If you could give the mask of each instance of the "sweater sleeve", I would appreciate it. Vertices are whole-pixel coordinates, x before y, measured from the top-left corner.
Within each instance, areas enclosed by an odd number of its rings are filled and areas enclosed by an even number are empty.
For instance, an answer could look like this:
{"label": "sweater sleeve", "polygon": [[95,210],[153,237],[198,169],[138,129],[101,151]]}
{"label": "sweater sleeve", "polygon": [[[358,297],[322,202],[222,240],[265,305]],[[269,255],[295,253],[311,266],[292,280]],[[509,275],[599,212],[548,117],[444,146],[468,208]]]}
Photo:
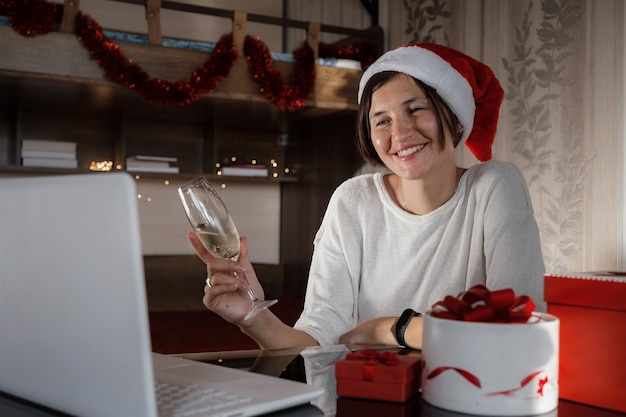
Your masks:
{"label": "sweater sleeve", "polygon": [[495,168],[484,173],[490,177],[486,182],[489,190],[484,197],[485,206],[484,225],[484,246],[487,287],[491,289],[513,288],[517,294],[524,294],[530,296],[536,304],[538,311],[545,311],[545,304],[543,298],[543,277],[545,272],[538,226],[536,222],[528,189],[522,173],[512,164],[502,162],[495,164]]}
{"label": "sweater sleeve", "polygon": [[321,225],[314,240],[314,250],[308,280],[303,312],[294,327],[308,333],[321,345],[338,343],[340,335],[354,328],[357,323],[357,300],[359,288],[361,249],[362,240],[359,236],[360,220],[354,213],[355,199],[360,187],[355,181],[349,181],[338,188],[331,198]]}

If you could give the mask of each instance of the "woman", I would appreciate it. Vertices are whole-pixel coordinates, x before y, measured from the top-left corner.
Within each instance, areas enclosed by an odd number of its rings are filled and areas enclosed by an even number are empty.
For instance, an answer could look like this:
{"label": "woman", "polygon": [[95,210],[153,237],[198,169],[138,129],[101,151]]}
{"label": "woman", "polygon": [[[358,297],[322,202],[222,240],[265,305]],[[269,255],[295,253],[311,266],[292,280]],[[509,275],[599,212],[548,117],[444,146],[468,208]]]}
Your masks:
{"label": "woman", "polygon": [[431,44],[414,44],[385,53],[364,73],[359,89],[358,146],[363,157],[372,164],[386,167],[390,172],[363,175],[347,180],[333,194],[316,238],[303,313],[293,328],[284,324],[269,310],[246,321],[242,320],[250,304],[246,297],[247,284],[232,277],[232,271],[247,272],[256,293],[262,292],[248,259],[246,241],[242,238],[242,254],[238,263],[212,258],[192,233],[188,237],[201,258],[207,263],[208,278],[203,301],[207,307],[237,325],[264,349],[335,343],[398,344],[421,349],[422,320],[416,312],[423,312],[447,295],[455,295],[479,283],[491,289],[512,288],[518,293],[528,295],[542,307],[543,265],[538,230],[525,181],[520,171],[511,164],[499,161],[479,163],[466,170],[456,165],[454,148],[463,141],[482,162],[490,159],[503,92],[491,68],[453,49]]}

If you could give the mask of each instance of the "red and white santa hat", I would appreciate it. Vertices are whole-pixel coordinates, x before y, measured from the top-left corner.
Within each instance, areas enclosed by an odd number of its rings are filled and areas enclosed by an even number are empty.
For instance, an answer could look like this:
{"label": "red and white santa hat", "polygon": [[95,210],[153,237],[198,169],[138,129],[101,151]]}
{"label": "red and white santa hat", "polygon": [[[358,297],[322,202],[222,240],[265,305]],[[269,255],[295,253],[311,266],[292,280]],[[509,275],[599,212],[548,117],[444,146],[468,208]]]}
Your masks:
{"label": "red and white santa hat", "polygon": [[456,50],[438,44],[418,43],[403,46],[385,53],[364,72],[359,85],[358,100],[360,104],[364,88],[372,75],[385,71],[395,71],[409,75],[423,82],[436,90],[438,94],[448,105],[463,126],[464,131],[461,139],[478,160],[485,161],[492,158],[491,148],[495,138],[499,115],[499,110],[505,93],[490,67]]}

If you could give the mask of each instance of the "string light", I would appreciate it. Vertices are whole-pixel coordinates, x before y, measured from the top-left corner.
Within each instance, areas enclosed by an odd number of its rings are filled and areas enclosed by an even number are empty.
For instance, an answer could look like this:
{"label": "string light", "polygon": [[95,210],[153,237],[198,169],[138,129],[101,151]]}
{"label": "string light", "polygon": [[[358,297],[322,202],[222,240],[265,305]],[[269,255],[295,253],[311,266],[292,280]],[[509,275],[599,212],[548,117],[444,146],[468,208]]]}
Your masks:
{"label": "string light", "polygon": [[104,172],[108,172],[112,170],[113,162],[111,161],[92,161],[90,165],[90,170],[93,171]]}
{"label": "string light", "polygon": [[[258,158],[254,158],[250,159],[244,158],[243,159],[236,155],[231,155],[233,156],[228,157],[229,162],[225,165],[227,165],[232,162],[233,164],[238,163],[242,164],[255,165],[264,168],[266,165],[273,169],[273,170],[267,174],[272,178],[276,179],[282,174],[291,174],[292,170],[288,167],[281,168],[280,165],[279,160],[275,158],[270,158],[267,163],[259,160]],[[220,162],[216,162],[214,165],[216,169],[215,175],[220,176],[224,175],[222,169],[222,165]],[[244,159],[248,161],[250,162],[245,162]]]}

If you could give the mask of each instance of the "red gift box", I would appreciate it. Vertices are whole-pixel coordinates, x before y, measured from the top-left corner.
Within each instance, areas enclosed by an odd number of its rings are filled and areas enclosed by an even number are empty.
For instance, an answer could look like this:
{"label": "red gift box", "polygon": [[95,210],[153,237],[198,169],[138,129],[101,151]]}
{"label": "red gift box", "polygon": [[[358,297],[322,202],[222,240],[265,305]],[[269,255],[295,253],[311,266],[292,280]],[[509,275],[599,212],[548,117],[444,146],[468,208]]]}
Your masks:
{"label": "red gift box", "polygon": [[341,397],[349,397],[371,399],[395,402],[405,402],[420,389],[420,380],[421,360],[420,356],[399,355],[394,352],[378,352],[371,350],[361,352],[348,354],[346,358],[335,363],[335,374],[337,381],[337,394]]}
{"label": "red gift box", "polygon": [[547,303],[547,312],[560,318],[559,396],[564,399],[618,411],[626,412],[626,369],[624,362],[626,355],[626,279],[626,274],[608,273],[581,273],[562,275],[546,274],[545,279],[545,299]]}

